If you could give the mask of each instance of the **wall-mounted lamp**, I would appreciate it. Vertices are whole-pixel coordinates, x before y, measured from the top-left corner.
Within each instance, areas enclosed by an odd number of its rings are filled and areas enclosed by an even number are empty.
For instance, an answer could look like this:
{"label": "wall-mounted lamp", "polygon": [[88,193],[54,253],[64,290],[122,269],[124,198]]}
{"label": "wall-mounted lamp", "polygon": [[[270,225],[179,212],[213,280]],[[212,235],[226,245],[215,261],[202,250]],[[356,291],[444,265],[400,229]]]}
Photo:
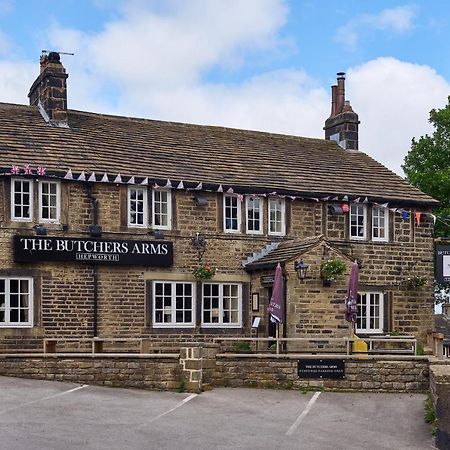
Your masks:
{"label": "wall-mounted lamp", "polygon": [[304,280],[306,277],[307,271],[309,267],[306,263],[304,263],[302,259],[299,261],[295,261],[294,266],[294,268],[297,273],[297,275],[300,280]]}
{"label": "wall-mounted lamp", "polygon": [[206,206],[207,206],[208,202],[207,198],[204,195],[197,193],[195,194],[194,195],[194,202],[196,206],[201,206],[199,207]]}
{"label": "wall-mounted lamp", "polygon": [[47,235],[47,230],[44,225],[40,224],[34,227],[35,231],[35,234],[38,236],[43,236]]}
{"label": "wall-mounted lamp", "polygon": [[200,262],[206,249],[206,239],[204,236],[197,232],[195,237],[193,237],[191,242],[194,248],[198,253],[198,257],[199,261]]}

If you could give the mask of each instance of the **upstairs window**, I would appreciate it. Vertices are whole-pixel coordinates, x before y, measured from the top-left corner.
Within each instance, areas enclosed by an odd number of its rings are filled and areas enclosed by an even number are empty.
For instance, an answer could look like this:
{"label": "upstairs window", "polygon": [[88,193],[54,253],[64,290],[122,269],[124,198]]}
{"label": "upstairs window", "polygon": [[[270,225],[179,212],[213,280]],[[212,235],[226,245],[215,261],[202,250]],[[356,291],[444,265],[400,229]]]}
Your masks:
{"label": "upstairs window", "polygon": [[242,318],[242,287],[240,284],[222,283],[203,283],[202,316],[202,326],[211,327],[241,327]]}
{"label": "upstairs window", "polygon": [[194,287],[193,283],[173,282],[160,282],[158,281],[153,283],[153,303],[154,307],[153,312],[153,323],[155,327],[192,327],[195,325],[194,320]]}
{"label": "upstairs window", "polygon": [[60,223],[60,182],[40,181],[39,184],[39,218],[40,222],[51,223]]}
{"label": "upstairs window", "polygon": [[356,332],[363,333],[379,333],[383,332],[383,323],[384,319],[383,315],[384,307],[384,294],[381,292],[367,292],[363,293],[358,293],[357,304],[358,312],[357,310]]}
{"label": "upstairs window", "polygon": [[32,319],[33,293],[32,292],[32,278],[6,278],[2,277],[0,280],[0,327],[29,327],[33,326]]}
{"label": "upstairs window", "polygon": [[146,227],[148,222],[148,210],[147,193],[147,189],[142,187],[128,187],[128,227]]}
{"label": "upstairs window", "polygon": [[172,213],[171,202],[171,191],[167,190],[154,189],[152,192],[152,224],[154,229],[170,230],[171,228]]}
{"label": "upstairs window", "polygon": [[247,233],[252,234],[262,234],[263,230],[262,200],[260,197],[246,196],[246,229]]}
{"label": "upstairs window", "polygon": [[378,241],[385,242],[389,240],[388,231],[388,219],[389,217],[387,208],[373,206],[372,211],[372,237],[373,241]]}
{"label": "upstairs window", "polygon": [[350,239],[361,240],[366,239],[366,209],[365,205],[357,204],[354,203],[350,205],[349,220],[349,225]]}
{"label": "upstairs window", "polygon": [[235,195],[225,195],[224,198],[223,208],[224,208],[223,214],[224,216],[224,231],[230,233],[236,233],[240,231],[241,205],[239,198]]}
{"label": "upstairs window", "polygon": [[276,198],[269,198],[268,203],[268,218],[269,224],[268,235],[285,235],[285,203],[284,199]]}
{"label": "upstairs window", "polygon": [[16,221],[22,221],[31,222],[33,218],[33,185],[31,180],[23,179],[11,179],[11,220]]}

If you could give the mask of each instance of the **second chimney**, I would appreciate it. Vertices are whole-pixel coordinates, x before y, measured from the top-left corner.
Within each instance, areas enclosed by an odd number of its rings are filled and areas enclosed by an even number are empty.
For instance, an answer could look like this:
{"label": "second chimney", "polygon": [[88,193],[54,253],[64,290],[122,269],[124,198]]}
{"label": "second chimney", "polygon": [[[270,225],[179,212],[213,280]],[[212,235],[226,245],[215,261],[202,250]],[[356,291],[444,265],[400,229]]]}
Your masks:
{"label": "second chimney", "polygon": [[68,77],[66,71],[61,62],[59,53],[55,52],[51,52],[48,54],[43,54],[40,60],[41,70],[39,75],[31,87],[28,96],[30,100],[30,105],[37,106],[46,121],[55,126],[64,127],[68,127],[67,100],[67,86],[66,81]]}
{"label": "second chimney", "polygon": [[332,102],[331,115],[325,122],[325,139],[336,141],[342,148],[349,150],[358,150],[358,129],[359,121],[358,116],[353,110],[349,101],[345,100],[345,73],[339,72],[337,75],[337,85],[332,85]]}

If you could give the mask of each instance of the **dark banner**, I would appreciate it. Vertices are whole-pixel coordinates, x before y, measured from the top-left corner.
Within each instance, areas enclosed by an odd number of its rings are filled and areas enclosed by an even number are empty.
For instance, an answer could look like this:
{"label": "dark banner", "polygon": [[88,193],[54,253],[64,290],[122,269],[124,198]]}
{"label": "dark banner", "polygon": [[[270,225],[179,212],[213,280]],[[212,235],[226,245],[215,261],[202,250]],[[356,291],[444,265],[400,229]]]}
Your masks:
{"label": "dark banner", "polygon": [[306,378],[321,379],[325,378],[332,379],[342,379],[345,375],[345,361],[340,359],[305,359],[298,361],[298,374],[299,378]]}
{"label": "dark banner", "polygon": [[173,242],[93,239],[85,239],[64,237],[28,236],[14,236],[13,246],[14,250],[14,262],[23,262],[58,261],[90,264],[131,265],[138,265],[160,267],[169,267],[173,265]]}
{"label": "dark banner", "polygon": [[439,283],[450,283],[450,246],[437,245],[436,248],[436,281]]}

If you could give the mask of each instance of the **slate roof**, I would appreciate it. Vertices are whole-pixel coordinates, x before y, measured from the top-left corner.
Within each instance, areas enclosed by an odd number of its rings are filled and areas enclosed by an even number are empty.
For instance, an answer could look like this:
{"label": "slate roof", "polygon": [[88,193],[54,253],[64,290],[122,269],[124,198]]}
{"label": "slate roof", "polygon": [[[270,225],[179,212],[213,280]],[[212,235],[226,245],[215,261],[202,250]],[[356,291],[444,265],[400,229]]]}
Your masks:
{"label": "slate roof", "polygon": [[242,188],[240,192],[276,191],[281,194],[313,196],[330,195],[366,196],[373,201],[381,200],[411,204],[430,205],[438,203],[408,183],[361,151],[345,151],[332,141],[244,130],[113,116],[69,110],[69,129],[53,127],[44,121],[36,107],[0,103],[0,168],[5,172],[14,164],[20,165],[43,166],[50,172],[66,174],[67,170],[114,174],[148,177],[164,180],[180,180],[193,183],[200,182]]}
{"label": "slate roof", "polygon": [[[284,262],[295,258],[306,252],[322,242],[331,247],[327,242],[322,235],[321,235],[303,240],[294,240],[282,241],[278,243],[274,243],[268,246],[260,252],[256,252],[245,261],[243,261],[243,267],[247,270],[258,270],[275,268],[278,263]],[[347,255],[341,254],[345,257],[349,258]]]}

